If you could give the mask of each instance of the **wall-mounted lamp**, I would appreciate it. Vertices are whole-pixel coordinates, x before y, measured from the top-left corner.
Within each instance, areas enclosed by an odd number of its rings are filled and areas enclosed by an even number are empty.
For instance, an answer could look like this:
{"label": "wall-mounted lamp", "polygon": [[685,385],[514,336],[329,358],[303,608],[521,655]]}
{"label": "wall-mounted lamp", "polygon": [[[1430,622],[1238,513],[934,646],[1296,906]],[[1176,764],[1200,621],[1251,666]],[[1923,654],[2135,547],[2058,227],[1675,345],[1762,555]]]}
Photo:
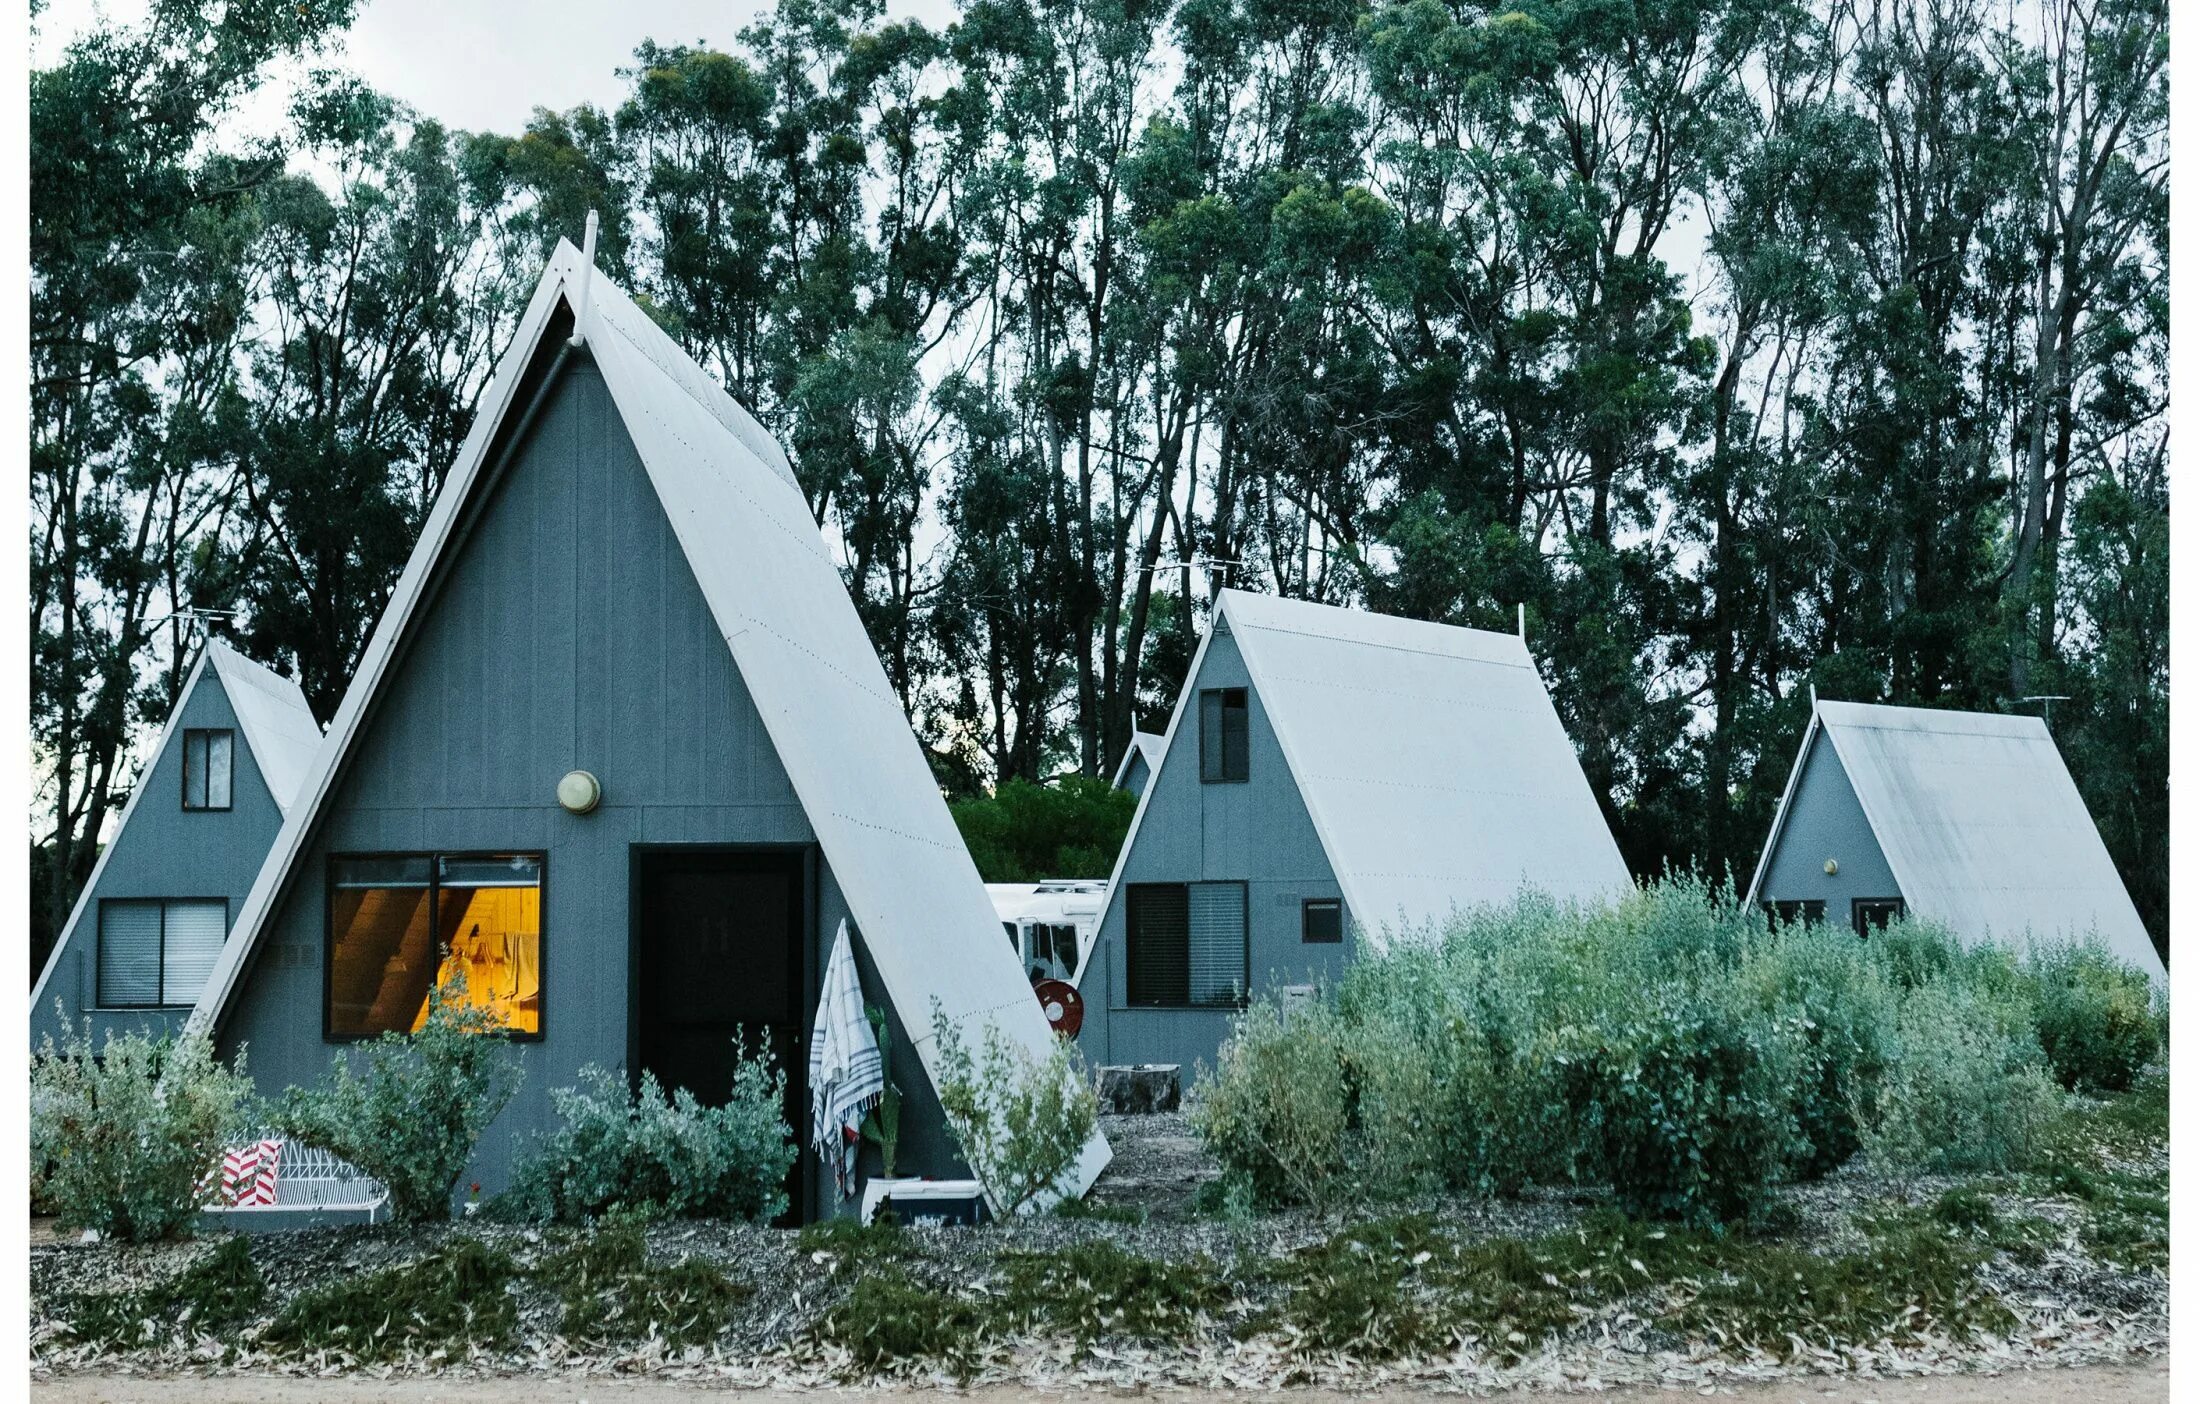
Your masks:
{"label": "wall-mounted lamp", "polygon": [[556,786],[556,797],[562,808],[576,815],[587,814],[597,807],[601,799],[601,784],[590,771],[575,769],[562,777]]}
{"label": "wall-mounted lamp", "polygon": [[1839,865],[1836,859],[1828,858],[1823,865],[1825,874],[1830,877],[1839,874]]}

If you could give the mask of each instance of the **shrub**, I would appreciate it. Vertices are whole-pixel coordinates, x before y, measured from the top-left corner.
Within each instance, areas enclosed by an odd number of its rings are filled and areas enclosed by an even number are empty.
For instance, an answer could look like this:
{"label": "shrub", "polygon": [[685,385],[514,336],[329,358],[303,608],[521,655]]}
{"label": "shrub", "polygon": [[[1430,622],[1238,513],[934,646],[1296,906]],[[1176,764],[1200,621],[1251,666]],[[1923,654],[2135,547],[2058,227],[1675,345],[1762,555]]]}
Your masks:
{"label": "shrub", "polygon": [[674,1216],[769,1220],[786,1210],[785,1180],[798,1155],[783,1115],[783,1076],[760,1049],[754,1056],[743,1050],[737,1061],[731,1097],[722,1107],[702,1107],[685,1088],[668,1095],[646,1070],[637,1091],[630,1094],[622,1078],[593,1066],[581,1070],[579,1087],[555,1089],[550,1096],[561,1121],[556,1131],[541,1139],[516,1176],[513,1197],[530,1216],[572,1222],[620,1209],[640,1209]]}
{"label": "shrub", "polygon": [[413,1035],[387,1034],[363,1046],[365,1070],[356,1072],[349,1051],[338,1051],[325,1082],[314,1089],[295,1089],[276,1107],[275,1122],[287,1135],[334,1153],[387,1186],[394,1220],[415,1221],[448,1218],[453,1191],[481,1136],[516,1090],[522,1073],[506,1040],[493,1034],[494,1016],[489,1010],[466,1006],[456,987],[431,991],[427,1020]]}
{"label": "shrub", "polygon": [[32,1060],[29,1103],[33,1162],[44,1166],[42,1190],[66,1228],[90,1228],[109,1238],[138,1241],[165,1237],[189,1227],[203,1199],[199,1187],[218,1168],[226,1134],[239,1129],[251,1092],[241,1052],[236,1070],[223,1069],[204,1035],[188,1034],[172,1042],[137,1033],[111,1034],[95,1054],[88,1025],[67,1034],[59,1047],[46,1038]]}
{"label": "shrub", "polygon": [[1760,1208],[1795,1149],[1794,1117],[1788,1101],[1790,1051],[1781,1026],[1707,1002],[1669,994],[1637,1012],[1621,1012],[1603,1027],[1561,1042],[1555,1056],[1566,1103],[1590,1142],[1593,1160],[1629,1212],[1711,1227],[1748,1217]]}
{"label": "shrub", "polygon": [[1027,883],[1052,878],[1104,876],[1112,870],[1136,808],[1136,797],[1100,778],[1071,775],[1045,786],[1014,777],[1001,782],[991,795],[951,802],[949,811],[986,882]]}
{"label": "shrub", "polygon": [[966,1381],[976,1372],[985,1344],[995,1325],[992,1315],[965,1297],[949,1294],[918,1282],[900,1267],[889,1267],[856,1279],[848,1295],[821,1318],[815,1330],[816,1339],[847,1351],[853,1379],[917,1363],[938,1362]]}
{"label": "shrub", "polygon": [[1014,1214],[1053,1190],[1078,1161],[1097,1124],[1097,1096],[1070,1041],[1053,1038],[1045,1055],[1035,1055],[1010,1043],[995,1024],[988,1023],[982,1055],[974,1057],[935,1000],[933,1015],[941,1107],[971,1167],[1003,1214]]}
{"label": "shrub", "polygon": [[2146,977],[2091,946],[2058,947],[2036,954],[2030,965],[2038,1038],[2056,1078],[2067,1089],[2122,1093],[2162,1049],[2162,1035],[2154,1011],[2153,992]]}
{"label": "shrub", "polygon": [[1864,1134],[1872,1158],[1891,1169],[1936,1172],[1994,1171],[2024,1166],[2044,1143],[2060,1117],[2060,1099],[2035,1038],[2027,1028],[2011,1028],[1998,1005],[1959,986],[1929,985],[1914,990],[1903,1003],[1898,1022],[1899,1055],[1879,1089],[1877,1110]]}
{"label": "shrub", "polygon": [[1893,1054],[1899,994],[1883,967],[1872,959],[1866,947],[1838,928],[1790,925],[1766,937],[1738,978],[1750,999],[1766,1014],[1795,1019],[1796,1063],[1787,1096],[1800,1140],[1790,1171],[1800,1179],[1818,1179],[1847,1161],[1861,1146],[1860,1116],[1873,1115],[1878,1085]]}
{"label": "shrub", "polygon": [[1203,1081],[1190,1119],[1222,1166],[1225,1179],[1248,1185],[1259,1202],[1327,1202],[1344,1173],[1349,1114],[1341,1041],[1343,1022],[1322,1003],[1290,1011],[1264,999],[1248,1009],[1221,1050],[1217,1072]]}

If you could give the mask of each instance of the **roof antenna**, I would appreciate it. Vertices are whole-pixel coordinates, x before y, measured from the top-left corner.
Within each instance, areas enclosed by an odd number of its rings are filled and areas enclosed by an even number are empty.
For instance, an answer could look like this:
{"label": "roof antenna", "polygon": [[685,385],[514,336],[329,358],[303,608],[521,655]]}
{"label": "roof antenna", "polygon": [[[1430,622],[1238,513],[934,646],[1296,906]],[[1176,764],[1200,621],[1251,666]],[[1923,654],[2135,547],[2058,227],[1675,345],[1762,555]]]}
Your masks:
{"label": "roof antenna", "polygon": [[584,326],[589,310],[599,223],[598,212],[591,207],[586,216],[580,278],[579,299],[569,343],[574,348],[581,348],[585,342]]}
{"label": "roof antenna", "polygon": [[1516,604],[1518,635],[1522,641],[1526,642],[1525,605],[1523,601]]}
{"label": "roof antenna", "polygon": [[1809,697],[1813,711],[1817,710],[1818,702],[1818,698],[1814,681],[1808,685]]}

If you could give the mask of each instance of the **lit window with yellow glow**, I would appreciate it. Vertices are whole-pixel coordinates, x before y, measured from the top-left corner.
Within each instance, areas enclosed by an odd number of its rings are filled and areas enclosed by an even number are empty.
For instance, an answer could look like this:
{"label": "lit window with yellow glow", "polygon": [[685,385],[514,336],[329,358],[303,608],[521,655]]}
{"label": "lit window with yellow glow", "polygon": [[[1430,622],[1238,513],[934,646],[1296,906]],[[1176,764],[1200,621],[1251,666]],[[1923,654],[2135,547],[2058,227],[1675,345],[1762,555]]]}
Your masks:
{"label": "lit window with yellow glow", "polygon": [[452,989],[461,1003],[488,1011],[499,1029],[526,1038],[542,1032],[541,927],[542,861],[537,855],[397,855],[331,859],[327,1034],[344,1040],[418,1029],[426,1019],[429,994],[438,984]]}

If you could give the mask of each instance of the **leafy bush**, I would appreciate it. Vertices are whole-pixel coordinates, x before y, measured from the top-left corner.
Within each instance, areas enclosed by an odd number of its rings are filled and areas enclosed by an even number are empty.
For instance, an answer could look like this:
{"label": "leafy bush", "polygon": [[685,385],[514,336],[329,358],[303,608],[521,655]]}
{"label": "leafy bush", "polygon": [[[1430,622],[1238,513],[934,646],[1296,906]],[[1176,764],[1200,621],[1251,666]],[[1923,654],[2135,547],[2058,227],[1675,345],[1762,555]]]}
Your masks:
{"label": "leafy bush", "polygon": [[1097,1095],[1070,1041],[1056,1038],[1042,1057],[1011,1044],[995,1024],[988,1023],[982,1056],[974,1056],[935,1000],[933,1014],[941,1106],[969,1164],[1003,1214],[1014,1214],[1053,1190],[1078,1161],[1097,1124]]}
{"label": "leafy bush", "polygon": [[2147,977],[2090,946],[2052,948],[2035,956],[2029,967],[2034,981],[2035,1021],[2040,1042],[2056,1078],[2067,1089],[2122,1093],[2162,1049],[2162,1035]]}
{"label": "leafy bush", "polygon": [[985,881],[1031,883],[1051,878],[1104,876],[1111,872],[1136,808],[1136,797],[1099,778],[1071,775],[1045,786],[1014,777],[999,784],[991,795],[951,803],[950,812]]}
{"label": "leafy bush", "polygon": [[465,1004],[456,985],[432,991],[425,1025],[411,1035],[387,1034],[363,1046],[365,1071],[355,1071],[350,1051],[338,1051],[326,1081],[314,1089],[295,1089],[276,1107],[274,1120],[286,1134],[341,1157],[388,1187],[393,1218],[404,1222],[448,1218],[452,1193],[485,1130],[515,1093],[522,1073],[506,1040],[496,1035],[493,1012]]}
{"label": "leafy bush", "polygon": [[1879,1086],[1877,1113],[1863,1135],[1872,1158],[1893,1169],[1935,1172],[1995,1171],[2025,1165],[2052,1131],[2060,1115],[2061,1102],[2034,1035],[2022,1025],[2012,1027],[2002,1006],[1959,985],[1926,985],[1913,990],[1903,1002],[1898,1021],[1898,1055]]}
{"label": "leafy bush", "polygon": [[761,1049],[752,1056],[744,1050],[737,1060],[731,1096],[722,1107],[702,1107],[685,1088],[668,1095],[646,1070],[637,1093],[630,1094],[622,1077],[591,1066],[580,1071],[581,1087],[555,1089],[550,1096],[561,1121],[558,1130],[543,1138],[516,1174],[512,1197],[529,1216],[572,1222],[620,1209],[641,1209],[674,1216],[769,1220],[786,1210],[785,1181],[798,1153],[782,1113],[784,1078]]}
{"label": "leafy bush", "polygon": [[1221,1048],[1218,1071],[1205,1081],[1191,1109],[1191,1122],[1221,1161],[1226,1177],[1246,1182],[1259,1202],[1328,1203],[1333,1187],[1343,1183],[1350,1114],[1341,1043],[1344,1021],[1325,1004],[1290,1010],[1266,1000],[1254,1003],[1239,1020],[1233,1037]]}
{"label": "leafy bush", "polygon": [[2057,1119],[2036,1032],[2061,1019],[2073,1029],[2057,1046],[2085,1047],[2092,1066],[2111,1068],[2148,1047],[2136,1028],[2154,1026],[2137,977],[2077,964],[2056,983],[2001,947],[1969,948],[1930,923],[1906,920],[1864,942],[1841,927],[1773,928],[1726,891],[1685,877],[1652,885],[1605,907],[1570,907],[1533,895],[1459,915],[1439,929],[1405,932],[1354,962],[1328,997],[1304,1008],[1257,1000],[1194,1093],[1193,1121],[1226,1173],[1220,1192],[1229,1201],[1330,1203],[1409,1198],[1435,1189],[1500,1194],[1532,1185],[1609,1183],[1623,1206],[1701,1224],[1759,1213],[1778,1179],[1822,1176],[1864,1148],[1898,1168],[1985,1168],[2022,1163]]}
{"label": "leafy bush", "polygon": [[219,1166],[226,1135],[240,1128],[252,1092],[241,1052],[236,1070],[222,1068],[205,1036],[190,1033],[172,1042],[138,1033],[111,1034],[95,1052],[88,1026],[68,1032],[58,1047],[47,1037],[32,1060],[29,1103],[33,1162],[43,1164],[42,1189],[65,1228],[90,1228],[109,1238],[136,1241],[163,1238],[189,1227],[202,1203],[201,1185]]}
{"label": "leafy bush", "polygon": [[1555,1056],[1564,1103],[1581,1123],[1594,1163],[1629,1212],[1711,1226],[1746,1218],[1759,1209],[1796,1149],[1795,1122],[1787,1097],[1792,1050],[1780,1025],[1702,1001],[1670,995],[1639,1010],[1618,1011],[1603,1028],[1560,1041]]}

